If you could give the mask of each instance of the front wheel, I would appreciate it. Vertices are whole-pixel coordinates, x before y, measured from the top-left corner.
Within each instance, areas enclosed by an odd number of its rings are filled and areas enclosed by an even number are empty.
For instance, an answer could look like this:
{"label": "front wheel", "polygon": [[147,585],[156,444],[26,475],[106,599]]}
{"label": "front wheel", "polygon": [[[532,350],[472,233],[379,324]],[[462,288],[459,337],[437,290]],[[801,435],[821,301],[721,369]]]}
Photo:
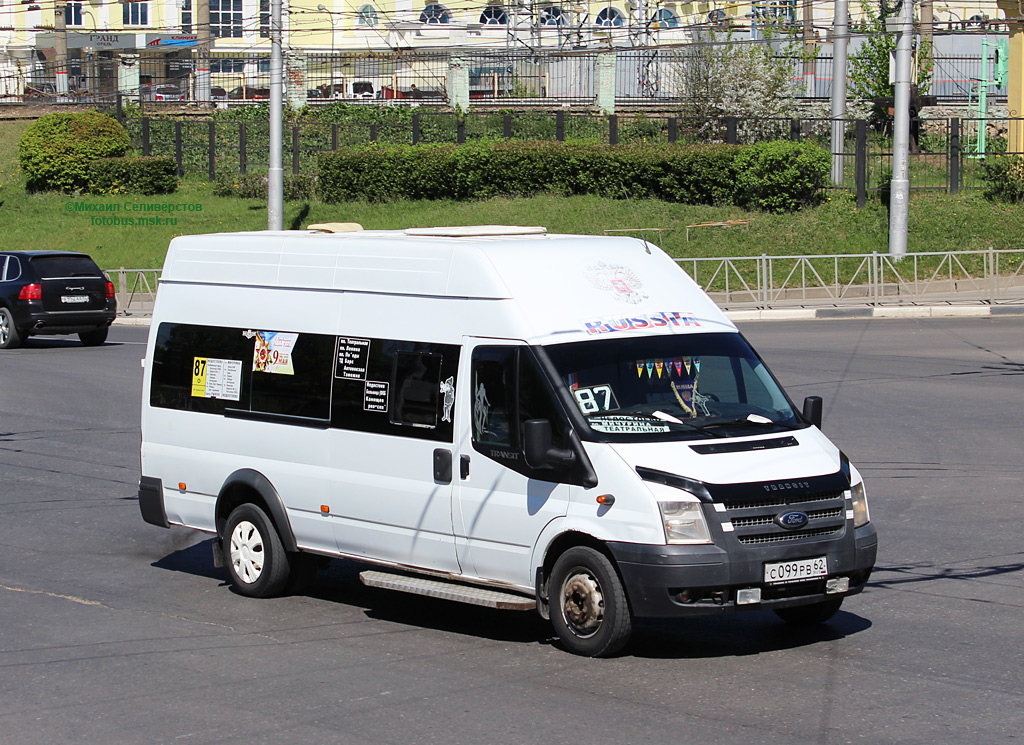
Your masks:
{"label": "front wheel", "polygon": [[15,348],[19,346],[21,342],[21,337],[14,322],[13,316],[8,308],[0,308],[0,349],[6,349]]}
{"label": "front wheel", "polygon": [[265,598],[279,595],[284,591],[290,576],[290,568],[288,556],[272,523],[260,508],[252,504],[244,504],[232,510],[225,527],[223,545],[231,581],[237,591],[245,596]]}
{"label": "front wheel", "polygon": [[550,577],[550,618],[556,634],[567,649],[575,654],[591,657],[609,656],[620,650],[628,641],[632,631],[632,620],[623,585],[612,563],[604,554],[587,547],[575,547],[562,554],[555,563]]}
{"label": "front wheel", "polygon": [[779,617],[790,624],[806,626],[820,624],[832,618],[839,610],[844,599],[841,597],[808,605],[777,609],[773,612]]}

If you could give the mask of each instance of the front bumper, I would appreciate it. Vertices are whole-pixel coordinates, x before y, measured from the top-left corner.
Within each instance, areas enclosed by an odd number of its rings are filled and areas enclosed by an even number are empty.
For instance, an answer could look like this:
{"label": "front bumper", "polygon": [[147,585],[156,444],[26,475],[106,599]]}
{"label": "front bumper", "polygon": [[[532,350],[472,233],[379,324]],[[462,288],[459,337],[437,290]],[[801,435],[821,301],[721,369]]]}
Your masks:
{"label": "front bumper", "polygon": [[[802,543],[797,554],[790,548],[784,551],[773,545],[743,547],[742,551],[728,552],[716,545],[649,545],[622,543],[608,544],[621,572],[633,614],[638,617],[659,618],[709,615],[749,610],[770,609],[812,604],[862,591],[867,582],[876,559],[878,537],[872,523],[857,529],[849,528],[842,537]],[[779,585],[763,584],[764,563],[825,556],[828,560],[828,577]],[[761,602],[740,605],[736,602],[738,589],[760,588]],[[826,581],[838,577],[849,578],[849,589],[840,593],[826,593]]]}

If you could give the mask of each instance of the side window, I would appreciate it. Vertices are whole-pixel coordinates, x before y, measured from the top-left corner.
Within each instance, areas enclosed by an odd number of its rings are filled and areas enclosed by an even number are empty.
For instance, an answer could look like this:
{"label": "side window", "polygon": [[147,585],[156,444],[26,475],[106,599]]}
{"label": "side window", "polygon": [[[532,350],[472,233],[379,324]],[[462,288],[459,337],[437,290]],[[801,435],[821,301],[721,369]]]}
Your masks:
{"label": "side window", "polygon": [[8,257],[4,256],[0,256],[0,282],[5,281],[5,277],[6,267]]}
{"label": "side window", "polygon": [[396,392],[396,399],[390,410],[390,419],[393,424],[429,427],[436,427],[438,422],[438,403],[441,386],[441,370],[442,356],[438,354],[403,352],[398,352],[395,357],[393,388]]}
{"label": "side window", "polygon": [[330,425],[336,428],[449,442],[454,438],[454,404],[460,347],[456,345],[353,337],[338,337]]}
{"label": "side window", "polygon": [[254,345],[253,338],[247,338],[240,329],[184,324],[162,323],[158,330],[154,353],[150,398],[151,406],[215,414],[222,414],[226,408],[248,408]]}
{"label": "side window", "polygon": [[335,342],[333,336],[259,331],[254,336],[255,347],[251,361],[252,373],[249,407],[252,412],[287,415],[313,419],[328,420],[330,416],[332,370]]}
{"label": "side window", "polygon": [[496,346],[491,347],[478,347],[473,351],[471,374],[473,410],[472,417],[472,441],[475,450],[509,468],[530,477],[551,481],[564,481],[567,475],[549,467],[535,470],[526,465],[523,449],[525,422],[536,417],[551,421],[553,446],[560,448],[568,447],[565,436],[567,421],[559,406],[555,403],[548,386],[525,347]]}
{"label": "side window", "polygon": [[510,448],[517,444],[513,439],[514,430],[511,424],[514,420],[515,363],[517,356],[515,347],[479,347],[473,351],[471,392],[473,403],[473,442],[488,446]]}

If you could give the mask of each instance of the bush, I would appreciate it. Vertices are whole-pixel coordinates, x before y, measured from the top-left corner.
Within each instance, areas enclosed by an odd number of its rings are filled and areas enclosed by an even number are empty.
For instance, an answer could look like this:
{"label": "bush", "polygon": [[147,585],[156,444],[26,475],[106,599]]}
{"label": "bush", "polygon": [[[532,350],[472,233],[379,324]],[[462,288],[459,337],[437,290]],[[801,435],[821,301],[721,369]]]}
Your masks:
{"label": "bush", "polygon": [[742,207],[770,212],[790,212],[813,203],[830,172],[831,160],[830,154],[811,142],[772,141],[754,144],[743,148],[734,161],[736,172],[736,202]]}
{"label": "bush", "polygon": [[[217,175],[212,191],[216,196],[266,200],[268,196],[268,176],[264,174],[230,174],[222,173]],[[305,201],[315,198],[316,194],[317,177],[309,174],[285,174],[283,181],[283,197],[285,201]]]}
{"label": "bush", "polygon": [[130,147],[128,135],[114,118],[91,111],[76,113],[60,113],[44,115],[26,129],[19,142],[19,161],[27,179],[26,187],[31,191],[54,190],[70,192],[87,190],[90,182],[89,165],[99,158],[119,157],[127,154]]}
{"label": "bush", "polygon": [[146,195],[173,193],[177,189],[178,183],[175,158],[166,156],[132,158],[103,158],[93,161],[89,166],[89,191],[98,194],[115,194],[134,193]]}
{"label": "bush", "polygon": [[377,145],[325,154],[320,159],[319,197],[328,204],[359,199],[381,202],[399,198],[428,199],[480,199],[498,196],[528,196],[543,192],[571,195],[594,194],[616,198],[656,198],[693,204],[722,204],[731,201],[734,176],[732,165],[739,148],[728,146],[679,147],[673,146],[615,146],[549,142],[483,141],[466,145],[392,146]]}
{"label": "bush", "polygon": [[986,157],[983,166],[983,179],[987,185],[983,193],[986,198],[993,201],[1016,203],[1024,202],[1024,156],[1010,157],[1004,156]]}

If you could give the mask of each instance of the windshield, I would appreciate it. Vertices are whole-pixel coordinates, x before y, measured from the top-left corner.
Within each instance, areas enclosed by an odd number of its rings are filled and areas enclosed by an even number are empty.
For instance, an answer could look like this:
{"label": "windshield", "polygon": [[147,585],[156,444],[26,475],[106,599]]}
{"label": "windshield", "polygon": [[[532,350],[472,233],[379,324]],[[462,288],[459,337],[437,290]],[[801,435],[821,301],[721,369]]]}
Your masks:
{"label": "windshield", "polygon": [[729,437],[786,430],[804,426],[795,414],[786,395],[746,341],[738,333],[703,333],[696,334],[608,339],[548,346],[544,349],[597,439],[622,442]]}

